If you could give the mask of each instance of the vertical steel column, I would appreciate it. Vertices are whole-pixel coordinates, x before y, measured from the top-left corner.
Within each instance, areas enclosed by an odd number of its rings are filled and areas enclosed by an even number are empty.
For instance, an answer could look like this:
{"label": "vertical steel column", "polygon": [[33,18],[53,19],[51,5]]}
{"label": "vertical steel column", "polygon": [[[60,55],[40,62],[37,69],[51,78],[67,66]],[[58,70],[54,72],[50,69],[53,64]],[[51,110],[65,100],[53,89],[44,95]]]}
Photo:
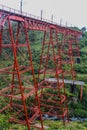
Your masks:
{"label": "vertical steel column", "polygon": [[[49,36],[47,37],[46,38],[47,32],[45,33],[43,42],[42,47],[41,57],[39,70],[38,75],[38,86],[39,90],[41,90],[39,98],[40,98],[40,103],[43,115],[44,114],[46,114],[59,117],[62,118],[64,123],[65,123],[65,117],[67,117],[68,111],[68,109],[65,102],[66,102],[66,96],[65,92],[64,81],[61,82],[63,83],[60,83],[59,79],[62,74],[62,81],[63,79],[64,80],[62,68],[62,61],[59,60],[62,60],[60,53],[60,49],[58,47],[58,40],[57,31],[55,27],[54,26],[50,26],[49,31]],[[48,75],[49,75],[53,77],[53,80],[57,80],[55,81],[51,81],[49,77],[48,79]],[[51,62],[53,63],[53,67],[49,65],[49,62]],[[63,89],[64,91],[64,93],[62,93],[61,89]],[[49,37],[49,41],[48,39]],[[41,74],[41,78],[40,76]],[[55,89],[54,87],[55,85]]]}
{"label": "vertical steel column", "polygon": [[30,65],[32,69],[32,74],[34,82],[35,91],[37,104],[38,104],[38,108],[40,115],[41,127],[42,127],[41,130],[44,130],[43,125],[42,116],[40,108],[40,102],[38,96],[38,88],[37,84],[38,86],[36,79],[34,75],[34,69],[32,61],[32,55],[30,47],[30,42],[28,38],[28,32],[27,28],[26,24],[27,26],[26,20],[24,26],[25,28],[26,38],[28,49],[28,50],[30,56],[30,60],[29,58],[30,62]]}
{"label": "vertical steel column", "polygon": [[23,90],[21,81],[20,77],[20,73],[17,59],[16,51],[14,39],[11,25],[10,20],[8,17],[9,28],[12,42],[12,45],[14,56],[15,67],[17,72],[19,84],[20,89],[21,93],[22,100],[25,114],[27,126],[28,128],[28,130],[30,130],[30,124],[28,120],[28,118],[26,106],[24,98]]}

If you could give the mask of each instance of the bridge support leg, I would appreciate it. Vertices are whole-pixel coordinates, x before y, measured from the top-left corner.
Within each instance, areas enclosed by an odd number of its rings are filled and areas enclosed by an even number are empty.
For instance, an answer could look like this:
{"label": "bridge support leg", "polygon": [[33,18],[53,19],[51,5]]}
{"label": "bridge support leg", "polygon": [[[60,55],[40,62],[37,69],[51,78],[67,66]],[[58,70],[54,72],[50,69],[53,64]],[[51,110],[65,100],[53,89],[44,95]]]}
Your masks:
{"label": "bridge support leg", "polygon": [[80,89],[80,100],[82,100],[83,92],[83,86],[81,84]]}

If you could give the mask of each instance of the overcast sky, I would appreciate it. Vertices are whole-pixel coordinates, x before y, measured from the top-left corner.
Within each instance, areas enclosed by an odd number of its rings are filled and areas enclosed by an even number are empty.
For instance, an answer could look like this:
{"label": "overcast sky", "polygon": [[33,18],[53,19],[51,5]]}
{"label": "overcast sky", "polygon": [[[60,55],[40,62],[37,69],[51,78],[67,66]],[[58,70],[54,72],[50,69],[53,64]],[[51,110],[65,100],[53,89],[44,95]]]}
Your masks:
{"label": "overcast sky", "polygon": [[[60,18],[62,22],[62,24],[66,24],[66,20],[67,21],[67,25],[70,26],[70,25],[79,27],[80,28],[85,26],[86,28],[87,24],[87,0],[23,0],[23,11],[39,16],[40,16],[40,11],[43,10],[43,17],[50,20],[51,18],[52,13],[54,17],[54,21],[60,23]],[[19,10],[20,8],[20,0],[0,0],[0,4],[2,4]]]}

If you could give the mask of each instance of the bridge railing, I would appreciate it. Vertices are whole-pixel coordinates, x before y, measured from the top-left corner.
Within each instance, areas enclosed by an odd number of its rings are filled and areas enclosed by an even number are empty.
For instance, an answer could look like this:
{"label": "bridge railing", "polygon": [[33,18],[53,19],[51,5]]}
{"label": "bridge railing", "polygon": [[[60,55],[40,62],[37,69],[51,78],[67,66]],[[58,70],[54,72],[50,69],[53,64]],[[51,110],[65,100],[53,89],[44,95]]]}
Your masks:
{"label": "bridge railing", "polygon": [[40,20],[54,24],[57,24],[58,26],[58,23],[52,21],[44,18],[41,19],[41,17],[30,14],[23,11],[22,12],[16,9],[8,7],[9,6],[1,5],[0,3],[0,8],[1,10],[10,12],[16,14],[28,17]]}

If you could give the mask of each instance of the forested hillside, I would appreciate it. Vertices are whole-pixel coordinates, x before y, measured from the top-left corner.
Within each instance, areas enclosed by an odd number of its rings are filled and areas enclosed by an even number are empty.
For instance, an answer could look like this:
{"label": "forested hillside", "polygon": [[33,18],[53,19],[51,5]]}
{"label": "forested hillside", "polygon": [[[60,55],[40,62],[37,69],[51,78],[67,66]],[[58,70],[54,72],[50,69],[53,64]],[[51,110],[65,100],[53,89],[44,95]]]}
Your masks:
{"label": "forested hillside", "polygon": [[[76,80],[83,81],[85,84],[83,88],[83,97],[82,101],[80,101],[79,96],[80,90],[80,86],[77,85],[77,90],[76,94],[71,94],[69,90],[67,90],[67,93],[69,101],[69,109],[70,111],[69,116],[72,117],[80,117],[84,118],[83,117],[87,118],[87,97],[86,99],[87,95],[87,32],[84,26],[81,31],[83,32],[82,38],[80,39],[79,43],[80,51],[80,55],[81,63],[79,64],[75,64],[74,69],[75,67],[76,75]],[[31,46],[32,50],[34,53],[33,52],[33,57],[35,72],[37,75],[37,71],[39,64],[39,56],[41,52],[41,44],[43,36],[43,33],[39,32],[35,33],[37,32],[32,32],[30,36],[32,35],[33,37],[34,35],[37,40],[34,39],[34,42],[31,38]],[[79,31],[79,29],[75,27],[74,29],[78,29]],[[69,88],[70,90],[70,85]],[[75,99],[76,97],[76,101]],[[66,87],[67,89],[67,86]]]}
{"label": "forested hillside", "polygon": [[[81,31],[83,31],[83,33],[82,37],[79,42],[80,51],[80,55],[81,63],[79,64],[75,64],[74,69],[75,67],[76,75],[76,80],[79,80],[84,82],[85,83],[83,89],[83,97],[81,101],[79,98],[80,88],[78,85],[76,88],[76,93],[70,93],[70,86],[66,87],[67,94],[68,98],[69,114],[70,119],[72,117],[74,117],[87,118],[87,32],[85,28],[83,27]],[[43,32],[35,31],[29,31],[30,44],[31,46],[32,57],[35,73],[36,79],[37,77],[37,75],[40,62],[40,58],[41,50],[43,39]],[[21,125],[17,125],[9,123],[8,123],[7,119],[8,119],[10,115],[8,111],[5,113],[0,114],[0,130],[17,130],[15,129],[22,130],[27,130],[26,127],[22,127]],[[69,126],[65,128],[67,129],[66,130],[82,130],[87,130],[87,126],[86,122],[81,122],[81,124],[77,123],[70,122]],[[3,68],[3,66],[9,66],[12,61],[6,59],[10,59],[7,57],[9,56],[5,57],[5,52],[2,52],[2,55],[0,55],[0,68]],[[57,128],[60,126],[61,122],[57,121],[55,122],[51,120],[50,122],[48,119],[48,121],[44,123],[51,128],[48,130],[57,130]],[[5,83],[8,79],[10,82],[10,74],[4,81],[3,78],[1,82],[0,83],[0,87],[1,87],[7,84]],[[1,96],[0,99],[0,108],[1,108],[6,104],[3,104],[4,100]],[[7,31],[4,37],[3,35],[3,42],[7,43],[9,42],[9,38],[8,40],[5,38],[8,33]],[[25,42],[25,38],[22,33],[20,40],[21,38],[21,41],[18,41],[23,43]],[[11,55],[13,55],[12,54],[8,48],[6,51],[6,53],[7,53]],[[60,129],[58,129],[59,130],[63,130],[65,129],[64,126],[61,125]],[[23,54],[25,52],[24,56],[25,55],[27,55],[26,50],[22,50]],[[26,76],[30,76],[29,78],[31,78],[30,74],[32,73],[27,73]],[[14,33],[16,28],[15,23],[14,22]],[[52,64],[50,61],[50,65],[52,66]],[[17,58],[21,59],[21,57],[19,57]],[[27,62],[26,62],[23,64],[27,64]],[[15,32],[14,35],[15,37]],[[2,51],[4,51],[3,49]],[[13,60],[12,58],[11,60]],[[0,75],[1,77],[1,73]],[[75,28],[76,30],[76,27]],[[32,79],[31,80],[32,82]]]}

